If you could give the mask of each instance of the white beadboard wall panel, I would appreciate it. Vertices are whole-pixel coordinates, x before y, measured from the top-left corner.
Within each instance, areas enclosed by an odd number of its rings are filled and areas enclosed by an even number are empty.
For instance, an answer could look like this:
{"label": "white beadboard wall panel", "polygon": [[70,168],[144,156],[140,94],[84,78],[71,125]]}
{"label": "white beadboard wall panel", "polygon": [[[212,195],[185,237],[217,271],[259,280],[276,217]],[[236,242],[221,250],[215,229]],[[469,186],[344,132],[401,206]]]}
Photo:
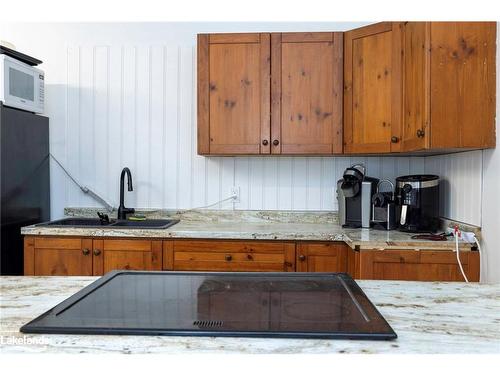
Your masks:
{"label": "white beadboard wall panel", "polygon": [[481,226],[482,173],[483,168],[482,161],[482,151],[467,152],[447,155],[425,157],[425,173],[439,175],[441,180],[440,189],[440,215],[456,220],[465,222],[471,224]]}
{"label": "white beadboard wall panel", "polygon": [[[481,152],[429,157],[205,157],[196,155],[196,34],[203,32],[300,31],[343,30],[355,28],[367,23],[196,23],[116,24],[4,24],[0,25],[1,34],[16,44],[18,48],[45,61],[42,67],[46,72],[47,102],[46,111],[51,120],[50,131],[51,151],[79,181],[96,191],[113,204],[118,205],[119,174],[123,166],[131,168],[134,180],[134,192],[126,193],[126,205],[133,207],[191,208],[208,205],[228,197],[232,186],[240,188],[240,203],[219,203],[215,208],[302,210],[336,210],[335,186],[344,169],[354,163],[364,162],[369,175],[393,180],[399,175],[419,173],[438,173],[443,179],[441,213],[445,216],[474,224],[481,224]],[[62,217],[64,206],[97,206],[95,202],[74,186],[55,163],[51,163],[52,218]],[[33,43],[33,30],[41,37]]]}

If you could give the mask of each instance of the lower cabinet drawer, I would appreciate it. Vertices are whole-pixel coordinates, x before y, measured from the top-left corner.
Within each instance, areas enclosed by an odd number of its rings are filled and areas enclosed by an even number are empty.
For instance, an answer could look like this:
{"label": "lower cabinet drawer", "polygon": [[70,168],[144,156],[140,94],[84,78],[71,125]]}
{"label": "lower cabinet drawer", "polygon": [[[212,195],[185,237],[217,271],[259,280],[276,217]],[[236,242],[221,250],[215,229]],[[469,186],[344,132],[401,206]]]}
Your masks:
{"label": "lower cabinet drawer", "polygon": [[[419,251],[411,250],[361,250],[359,254],[359,279],[391,280],[424,281],[465,281],[459,268],[455,253],[452,251],[437,251],[423,250]],[[480,270],[479,261],[479,254],[475,251],[465,251],[460,253],[460,259],[465,273],[470,281],[479,281],[479,274]]]}
{"label": "lower cabinet drawer", "polygon": [[164,269],[179,270],[208,271],[267,271],[272,272],[295,271],[295,245],[291,243],[276,242],[220,241],[176,241],[164,241]]}

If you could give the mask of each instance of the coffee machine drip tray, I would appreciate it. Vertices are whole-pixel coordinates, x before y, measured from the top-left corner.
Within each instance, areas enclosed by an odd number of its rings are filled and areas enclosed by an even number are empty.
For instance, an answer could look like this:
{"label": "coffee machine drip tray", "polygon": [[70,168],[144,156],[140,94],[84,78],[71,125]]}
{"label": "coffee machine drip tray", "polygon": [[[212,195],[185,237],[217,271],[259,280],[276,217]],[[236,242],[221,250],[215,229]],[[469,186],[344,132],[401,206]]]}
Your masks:
{"label": "coffee machine drip tray", "polygon": [[333,273],[230,273],[169,272],[112,271],[21,328],[23,333],[87,334],[154,335],[266,337],[343,339],[366,339],[385,340],[397,338],[396,334],[354,280],[347,274]]}

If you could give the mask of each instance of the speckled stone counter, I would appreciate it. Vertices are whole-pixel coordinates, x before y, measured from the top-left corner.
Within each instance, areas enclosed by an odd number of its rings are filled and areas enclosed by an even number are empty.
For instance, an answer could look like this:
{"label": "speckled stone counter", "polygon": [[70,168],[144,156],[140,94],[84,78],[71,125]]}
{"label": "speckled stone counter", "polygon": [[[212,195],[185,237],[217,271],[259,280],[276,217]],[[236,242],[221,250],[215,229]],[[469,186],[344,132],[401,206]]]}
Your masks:
{"label": "speckled stone counter", "polygon": [[245,353],[448,353],[500,353],[500,284],[490,285],[483,284],[411,282],[397,281],[358,281],[361,287],[398,334],[398,339],[391,341],[326,340],[306,339],[275,339],[145,336],[48,335],[26,335],[19,332],[21,326],[68,297],[96,279],[92,277],[1,277],[0,324],[0,353]]}
{"label": "speckled stone counter", "polygon": [[[343,228],[339,225],[336,213],[314,212],[256,211],[220,211],[214,210],[180,211],[154,210],[141,212],[152,218],[163,218],[167,217],[181,219],[180,223],[165,229],[138,229],[106,227],[102,228],[90,228],[31,226],[22,228],[22,234],[27,235],[107,237],[181,238],[198,239],[219,239],[317,241],[345,241],[350,247],[358,246],[366,248],[386,249],[397,248],[448,250],[454,248],[454,241],[439,242],[417,239],[412,239],[410,234],[397,231],[388,231],[369,229],[353,229]],[[66,209],[66,214],[70,216],[91,217],[96,217],[96,209]],[[470,250],[471,246],[465,243],[460,243],[461,250]]]}

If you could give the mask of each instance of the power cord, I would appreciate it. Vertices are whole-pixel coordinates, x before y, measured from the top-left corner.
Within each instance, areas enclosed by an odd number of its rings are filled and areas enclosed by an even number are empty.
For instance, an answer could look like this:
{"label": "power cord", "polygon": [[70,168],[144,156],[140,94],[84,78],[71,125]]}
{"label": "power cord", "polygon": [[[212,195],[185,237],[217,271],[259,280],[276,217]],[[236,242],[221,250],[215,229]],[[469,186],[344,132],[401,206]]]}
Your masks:
{"label": "power cord", "polygon": [[81,184],[77,181],[59,161],[52,153],[49,153],[50,156],[65,173],[75,185],[77,185],[83,193],[90,196],[95,200],[102,204],[106,209],[107,211],[112,212],[114,209],[114,207],[98,194],[96,193],[88,187]]}
{"label": "power cord", "polygon": [[461,236],[460,230],[459,230],[457,225],[456,224],[454,228],[455,246],[456,256],[459,267],[462,274],[467,284],[469,282],[467,277],[464,271],[462,264],[460,260],[459,253],[459,247],[458,240],[459,236]]}
{"label": "power cord", "polygon": [[237,199],[238,195],[234,194],[228,197],[211,204],[204,206],[195,207],[184,211],[182,212],[188,212],[196,210],[209,208],[224,202],[232,200]]}
{"label": "power cord", "polygon": [[[83,185],[77,181],[59,161],[54,155],[50,153],[50,157],[54,160],[70,179],[73,183],[79,187],[83,193],[88,195],[100,203],[111,213],[115,208],[103,198],[88,187]],[[237,199],[238,195],[234,193],[233,195],[208,205],[204,206],[196,207],[183,211],[184,212],[189,212],[195,210],[204,209],[209,208],[224,202]]]}
{"label": "power cord", "polygon": [[460,238],[466,242],[476,245],[479,253],[480,278],[479,281],[482,282],[484,277],[481,277],[481,274],[485,275],[485,271],[484,271],[482,266],[483,260],[483,256],[480,243],[474,232],[468,232],[460,231],[456,224],[453,229],[452,233],[455,238],[455,249],[457,256],[457,261],[462,274],[466,282],[469,282],[464,272],[461,262],[459,258],[459,254],[458,239]]}

